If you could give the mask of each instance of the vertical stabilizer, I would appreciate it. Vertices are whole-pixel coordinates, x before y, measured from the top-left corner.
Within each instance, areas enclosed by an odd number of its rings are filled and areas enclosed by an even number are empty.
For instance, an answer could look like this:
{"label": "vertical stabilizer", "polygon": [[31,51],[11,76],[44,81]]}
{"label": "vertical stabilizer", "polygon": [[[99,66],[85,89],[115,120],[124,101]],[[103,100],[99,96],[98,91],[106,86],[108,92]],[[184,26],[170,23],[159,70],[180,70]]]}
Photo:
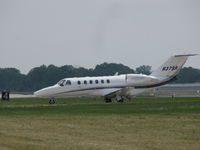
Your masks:
{"label": "vertical stabilizer", "polygon": [[182,67],[185,63],[187,60],[189,56],[194,56],[197,54],[189,54],[187,55],[175,55],[170,57],[167,61],[151,74],[153,76],[155,76],[161,79],[167,79],[172,78],[178,74]]}

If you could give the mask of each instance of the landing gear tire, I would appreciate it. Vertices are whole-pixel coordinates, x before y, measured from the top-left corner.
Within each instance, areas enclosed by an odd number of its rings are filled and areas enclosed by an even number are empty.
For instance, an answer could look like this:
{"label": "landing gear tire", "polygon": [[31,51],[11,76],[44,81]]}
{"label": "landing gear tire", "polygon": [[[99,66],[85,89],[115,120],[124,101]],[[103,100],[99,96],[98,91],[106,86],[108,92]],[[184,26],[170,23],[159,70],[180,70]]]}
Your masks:
{"label": "landing gear tire", "polygon": [[119,102],[123,103],[124,101],[123,97],[122,99],[116,101]]}
{"label": "landing gear tire", "polygon": [[118,102],[122,102],[120,103],[124,102],[124,98],[120,96],[116,96],[116,101]]}
{"label": "landing gear tire", "polygon": [[112,101],[113,100],[109,98],[105,98],[105,102],[107,103],[111,103]]}
{"label": "landing gear tire", "polygon": [[49,102],[49,104],[55,104],[55,100],[54,99],[50,99]]}

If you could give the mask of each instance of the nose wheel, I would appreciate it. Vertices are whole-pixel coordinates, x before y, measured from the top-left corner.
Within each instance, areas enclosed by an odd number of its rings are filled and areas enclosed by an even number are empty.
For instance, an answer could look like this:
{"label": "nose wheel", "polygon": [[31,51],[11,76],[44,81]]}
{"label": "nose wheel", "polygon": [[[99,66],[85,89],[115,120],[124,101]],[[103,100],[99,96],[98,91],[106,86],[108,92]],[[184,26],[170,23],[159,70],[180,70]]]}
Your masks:
{"label": "nose wheel", "polygon": [[49,102],[49,104],[55,104],[55,100],[54,99],[50,99]]}

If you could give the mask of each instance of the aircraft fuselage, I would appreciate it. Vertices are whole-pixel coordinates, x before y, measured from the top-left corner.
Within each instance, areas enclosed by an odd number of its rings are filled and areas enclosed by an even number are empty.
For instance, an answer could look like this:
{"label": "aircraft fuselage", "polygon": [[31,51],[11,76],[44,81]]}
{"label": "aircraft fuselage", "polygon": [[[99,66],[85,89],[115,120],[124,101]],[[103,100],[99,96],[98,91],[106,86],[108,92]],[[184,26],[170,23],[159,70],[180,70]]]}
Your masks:
{"label": "aircraft fuselage", "polygon": [[127,75],[108,76],[96,77],[92,77],[72,78],[67,78],[63,79],[56,84],[52,86],[45,88],[35,92],[34,95],[40,97],[54,97],[52,98],[60,97],[91,96],[105,96],[108,94],[116,91],[126,87],[129,88],[133,88],[142,86],[146,86],[150,85],[157,84],[161,81],[155,77],[139,74],[125,74]]}

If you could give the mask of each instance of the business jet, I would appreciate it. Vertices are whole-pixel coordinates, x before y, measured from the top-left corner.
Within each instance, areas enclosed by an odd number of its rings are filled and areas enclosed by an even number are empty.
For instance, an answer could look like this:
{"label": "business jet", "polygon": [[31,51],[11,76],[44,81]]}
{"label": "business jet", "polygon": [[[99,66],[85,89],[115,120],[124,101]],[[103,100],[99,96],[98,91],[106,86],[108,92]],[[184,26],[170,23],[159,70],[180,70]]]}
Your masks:
{"label": "business jet", "polygon": [[189,56],[193,56],[197,54],[188,54],[186,55],[176,55],[172,56],[163,64],[156,70],[149,75],[139,74],[125,74],[119,75],[117,74],[113,76],[88,77],[82,77],[66,78],[61,80],[56,84],[52,86],[44,88],[35,92],[34,91],[34,96],[44,98],[50,98],[49,103],[54,105],[55,101],[55,98],[68,97],[79,97],[83,96],[90,97],[97,96],[104,97],[106,103],[112,102],[112,99],[115,98],[119,102],[123,102],[124,98],[128,98],[148,91],[173,81],[177,79],[177,75],[185,63]]}

